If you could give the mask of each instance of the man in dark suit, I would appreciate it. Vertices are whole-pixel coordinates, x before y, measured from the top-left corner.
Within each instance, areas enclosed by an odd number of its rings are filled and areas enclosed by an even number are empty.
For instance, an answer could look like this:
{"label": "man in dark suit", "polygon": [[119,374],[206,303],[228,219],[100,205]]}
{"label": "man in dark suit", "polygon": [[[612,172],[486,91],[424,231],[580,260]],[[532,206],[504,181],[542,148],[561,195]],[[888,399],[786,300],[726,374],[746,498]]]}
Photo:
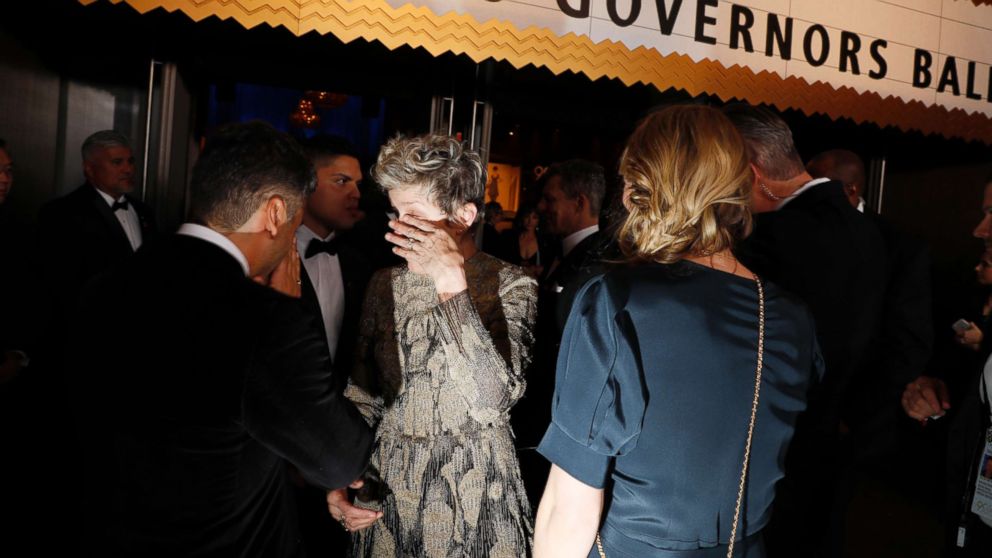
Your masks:
{"label": "man in dark suit", "polygon": [[46,204],[39,214],[38,222],[42,268],[61,306],[71,304],[79,289],[92,277],[127,259],[145,243],[154,239],[156,229],[152,211],[132,195],[135,185],[135,161],[129,141],[124,135],[112,130],[95,132],[85,140],[82,146],[83,170],[86,182],[69,194]]}
{"label": "man in dark suit", "polygon": [[[311,483],[329,491],[348,485],[362,474],[371,450],[372,436],[357,410],[332,387],[330,358],[325,341],[299,302],[299,261],[294,246],[306,193],[313,187],[313,169],[294,140],[260,122],[227,126],[208,142],[194,168],[191,183],[191,219],[175,235],[140,252],[122,266],[94,281],[84,292],[73,325],[74,398],[86,467],[83,475],[86,530],[84,553],[119,556],[304,556],[285,464],[289,462]],[[348,528],[361,528],[378,516],[368,511],[370,518],[341,518]],[[122,325],[115,304],[136,309]]]}
{"label": "man in dark suit", "polygon": [[852,445],[858,467],[874,468],[891,478],[891,454],[900,450],[896,433],[902,418],[898,403],[905,385],[923,373],[930,358],[933,346],[932,299],[929,252],[924,244],[901,231],[868,207],[862,196],[865,183],[864,163],[858,155],[848,150],[834,149],[815,155],[806,166],[813,177],[826,177],[841,183],[849,203],[868,218],[881,234],[885,245],[886,288],[881,321],[862,367],[863,387],[853,394],[848,407],[852,410],[845,425],[863,436]]}
{"label": "man in dark suit", "polygon": [[551,401],[554,391],[555,370],[562,333],[575,295],[593,268],[603,236],[599,231],[599,214],[605,194],[605,176],[601,166],[592,162],[576,159],[553,164],[541,178],[544,185],[538,207],[544,222],[545,229],[561,243],[560,257],[545,268],[545,275],[540,281],[536,351],[528,376],[528,387],[524,396],[513,409],[512,418],[518,446],[525,450],[519,453],[522,475],[528,495],[532,502],[539,501],[551,465],[534,451],[543,433],[534,424],[544,425],[550,421]]}
{"label": "man in dark suit", "polygon": [[[938,419],[950,413],[946,456],[946,556],[957,558],[982,558],[992,555],[992,515],[986,507],[984,515],[978,511],[976,496],[979,472],[978,468],[985,452],[989,453],[992,437],[992,356],[983,365],[968,369],[942,371],[945,378],[952,374],[957,376],[962,393],[955,398],[956,404],[952,409],[951,390],[945,380],[936,376],[922,375],[906,385],[901,401],[905,414],[923,424]],[[983,217],[974,230],[972,235],[984,241],[987,249],[992,243],[992,175],[986,179],[980,210]],[[963,345],[966,330],[961,330],[955,335]]]}
{"label": "man in dark suit", "polygon": [[[75,333],[66,323],[84,285],[96,276],[130,259],[141,246],[152,243],[157,233],[152,212],[131,194],[135,187],[135,161],[129,141],[124,135],[110,129],[90,134],[81,146],[82,164],[85,183],[66,195],[51,201],[41,208],[37,222],[37,247],[33,254],[40,279],[36,305],[41,330],[32,359],[30,374],[26,374],[23,388],[34,416],[28,422],[33,426],[35,440],[45,440],[33,451],[25,452],[25,459],[30,460],[39,502],[50,500],[57,489],[47,482],[57,471],[58,453],[66,451],[74,453],[68,409],[70,396],[66,388],[65,378],[76,370],[66,352],[66,343]],[[116,315],[123,325],[128,323],[137,312],[125,302],[108,311]]]}
{"label": "man in dark suit", "polygon": [[297,247],[301,257],[302,300],[312,315],[317,319],[335,365],[335,382],[339,388],[344,389],[351,367],[352,353],[357,337],[364,292],[371,274],[371,266],[358,250],[341,238],[341,234],[352,229],[365,215],[359,208],[360,188],[363,178],[357,152],[345,138],[320,135],[304,142],[304,149],[316,172],[316,186],[304,205],[302,225],[296,231]]}
{"label": "man in dark suit", "polygon": [[742,261],[761,276],[800,296],[812,310],[826,367],[823,381],[810,394],[808,410],[801,416],[786,459],[785,477],[780,485],[771,521],[765,531],[770,557],[838,556],[842,548],[847,488],[840,485],[850,457],[842,440],[842,422],[853,429],[855,421],[849,420],[866,412],[853,406],[871,379],[858,376],[879,326],[886,285],[884,240],[876,227],[847,202],[841,183],[826,178],[814,179],[807,172],[793,142],[791,130],[777,115],[765,109],[735,104],[724,109],[746,141],[754,175],[751,197],[752,211],[756,214],[753,234],[740,246]]}
{"label": "man in dark suit", "polygon": [[544,185],[538,208],[544,217],[547,231],[561,240],[561,257],[551,265],[542,283],[542,309],[554,316],[554,322],[559,338],[570,309],[575,287],[570,288],[596,260],[597,249],[603,242],[603,236],[599,230],[599,216],[605,194],[605,174],[600,165],[587,161],[576,159],[553,164],[543,177]]}
{"label": "man in dark suit", "polygon": [[[319,327],[334,363],[334,388],[343,392],[352,366],[365,289],[371,276],[371,266],[358,250],[342,238],[342,233],[350,230],[365,216],[359,208],[360,188],[363,177],[357,152],[347,140],[337,136],[319,135],[305,141],[303,147],[316,173],[316,186],[304,205],[302,225],[296,231],[297,250],[301,254],[300,269],[302,302]],[[324,491],[306,484],[294,473],[303,539],[310,555],[333,555],[347,547],[349,535],[337,525],[327,511]],[[334,502],[339,507],[348,506],[347,499]]]}

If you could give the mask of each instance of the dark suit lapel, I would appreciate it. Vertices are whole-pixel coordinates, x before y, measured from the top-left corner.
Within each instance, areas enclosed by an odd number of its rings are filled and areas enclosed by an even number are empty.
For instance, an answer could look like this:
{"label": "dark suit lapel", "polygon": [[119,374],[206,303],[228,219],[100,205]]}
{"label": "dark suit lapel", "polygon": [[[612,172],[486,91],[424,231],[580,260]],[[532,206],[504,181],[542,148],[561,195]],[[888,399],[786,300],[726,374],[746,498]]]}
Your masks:
{"label": "dark suit lapel", "polygon": [[315,288],[301,258],[300,263],[301,295],[301,300],[306,310],[314,317],[322,339],[326,340],[326,332],[319,302]]}
{"label": "dark suit lapel", "polygon": [[157,233],[157,229],[155,224],[155,220],[148,206],[128,195],[128,200],[134,207],[139,219],[139,225],[142,237],[142,245],[150,239],[155,237]]}
{"label": "dark suit lapel", "polygon": [[362,303],[360,294],[363,286],[361,283],[363,279],[363,265],[356,255],[348,247],[342,244],[342,248],[339,252],[339,262],[341,270],[344,289],[345,301],[345,321],[348,322],[348,317],[354,310],[359,310]]}
{"label": "dark suit lapel", "polygon": [[92,186],[86,185],[82,187],[91,190],[90,204],[94,209],[111,232],[114,237],[118,240],[119,249],[132,253],[133,249],[124,229],[106,202]]}

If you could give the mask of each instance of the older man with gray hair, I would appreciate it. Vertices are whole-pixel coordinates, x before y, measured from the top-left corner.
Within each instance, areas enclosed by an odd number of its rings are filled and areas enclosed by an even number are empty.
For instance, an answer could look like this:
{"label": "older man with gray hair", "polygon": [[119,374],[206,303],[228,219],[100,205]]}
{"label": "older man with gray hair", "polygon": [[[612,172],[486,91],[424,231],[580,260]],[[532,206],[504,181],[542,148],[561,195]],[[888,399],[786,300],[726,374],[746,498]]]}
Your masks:
{"label": "older man with gray hair", "polygon": [[135,161],[128,137],[111,129],[93,133],[83,142],[81,150],[85,183],[69,194],[46,204],[39,216],[40,251],[47,278],[55,282],[57,292],[70,298],[90,278],[125,260],[157,233],[151,210],[132,195],[135,185]]}
{"label": "older man with gray hair", "polygon": [[813,179],[802,162],[788,125],[771,110],[744,105],[732,105],[724,108],[747,144],[754,178],[751,195],[752,212],[756,213],[754,234],[741,246],[741,259],[762,277],[798,295],[810,307],[826,367],[823,381],[810,393],[808,410],[799,418],[796,433],[785,460],[785,477],[780,485],[772,519],[765,531],[769,558],[839,556],[843,548],[844,520],[850,493],[850,473],[861,432],[878,407],[899,405],[896,394],[871,393],[879,372],[864,369],[865,357],[879,327],[886,285],[884,241],[876,227],[850,204],[840,182],[826,178]]}

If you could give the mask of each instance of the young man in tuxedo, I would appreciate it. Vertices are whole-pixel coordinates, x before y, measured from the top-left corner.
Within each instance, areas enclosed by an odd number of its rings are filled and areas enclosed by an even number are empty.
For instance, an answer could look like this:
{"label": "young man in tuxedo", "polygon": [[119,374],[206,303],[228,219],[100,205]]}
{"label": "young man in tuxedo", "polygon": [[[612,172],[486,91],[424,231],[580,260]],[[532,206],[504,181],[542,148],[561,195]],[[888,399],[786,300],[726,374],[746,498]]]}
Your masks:
{"label": "young man in tuxedo", "polygon": [[[301,300],[319,328],[334,363],[334,386],[339,391],[345,387],[352,365],[352,357],[357,338],[365,289],[371,276],[371,266],[361,253],[342,238],[342,233],[350,230],[365,216],[359,206],[363,176],[357,152],[347,140],[338,136],[318,135],[303,142],[303,148],[315,171],[316,185],[303,206],[302,223],[296,231],[296,245],[300,256]],[[296,485],[302,534],[309,556],[330,556],[342,553],[349,543],[349,536],[327,511],[324,491],[305,484],[298,475],[292,474]],[[340,509],[354,509],[346,499],[338,498],[335,504]]]}
{"label": "young man in tuxedo", "polygon": [[[354,406],[332,387],[332,366],[325,340],[295,298],[300,296],[299,264],[294,234],[302,219],[305,196],[313,184],[313,168],[295,141],[265,123],[231,124],[208,141],[192,172],[190,220],[173,236],[139,252],[125,264],[92,282],[82,296],[73,329],[74,402],[85,462],[83,497],[86,527],[83,553],[120,556],[304,556],[285,462],[291,463],[309,483],[328,491],[344,487],[362,475],[371,450],[372,434]],[[379,517],[374,511],[341,518],[347,529],[363,528]],[[124,319],[107,304],[122,300],[135,311]]]}
{"label": "young man in tuxedo", "polygon": [[335,384],[343,389],[350,371],[352,351],[357,337],[357,328],[366,286],[371,274],[370,265],[361,253],[342,239],[341,234],[352,229],[365,215],[359,207],[361,184],[363,177],[357,153],[353,146],[342,137],[319,135],[304,142],[303,147],[316,172],[316,186],[304,204],[302,224],[296,231],[297,248],[301,258],[302,300],[313,316],[317,318],[335,366]]}
{"label": "young man in tuxedo", "polygon": [[849,440],[858,439],[859,420],[873,411],[860,405],[879,405],[877,398],[864,396],[877,382],[875,377],[865,377],[863,363],[880,324],[886,286],[884,241],[876,226],[849,204],[841,183],[827,178],[812,179],[797,152],[789,126],[770,110],[744,105],[730,105],[724,109],[743,137],[749,153],[753,175],[750,203],[755,216],[754,231],[739,247],[740,259],[760,276],[798,295],[811,308],[826,369],[822,382],[810,392],[807,410],[800,416],[785,462],[785,478],[780,482],[772,517],[765,532],[769,558],[839,556],[842,550],[848,488],[844,483],[852,456]]}

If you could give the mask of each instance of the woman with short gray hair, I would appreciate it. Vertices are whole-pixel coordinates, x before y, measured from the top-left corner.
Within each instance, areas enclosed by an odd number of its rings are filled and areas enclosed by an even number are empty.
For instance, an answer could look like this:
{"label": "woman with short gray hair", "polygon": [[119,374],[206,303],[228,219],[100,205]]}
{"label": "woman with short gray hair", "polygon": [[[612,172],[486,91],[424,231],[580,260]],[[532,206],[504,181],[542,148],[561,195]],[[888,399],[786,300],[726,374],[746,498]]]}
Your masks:
{"label": "woman with short gray hair", "polygon": [[479,156],[451,137],[434,134],[410,138],[395,137],[382,150],[371,175],[387,194],[398,215],[387,238],[408,265],[379,271],[370,282],[361,321],[356,365],[346,393],[376,430],[377,443],[366,480],[354,505],[381,510],[381,519],[369,522],[358,509],[342,501],[343,493],[329,499],[332,514],[349,530],[362,529],[353,536],[353,554],[364,557],[437,556],[520,557],[530,555],[531,534],[530,507],[523,488],[508,420],[510,407],[524,394],[524,372],[531,358],[537,294],[537,283],[520,269],[476,250],[473,233],[481,221],[486,172]]}

